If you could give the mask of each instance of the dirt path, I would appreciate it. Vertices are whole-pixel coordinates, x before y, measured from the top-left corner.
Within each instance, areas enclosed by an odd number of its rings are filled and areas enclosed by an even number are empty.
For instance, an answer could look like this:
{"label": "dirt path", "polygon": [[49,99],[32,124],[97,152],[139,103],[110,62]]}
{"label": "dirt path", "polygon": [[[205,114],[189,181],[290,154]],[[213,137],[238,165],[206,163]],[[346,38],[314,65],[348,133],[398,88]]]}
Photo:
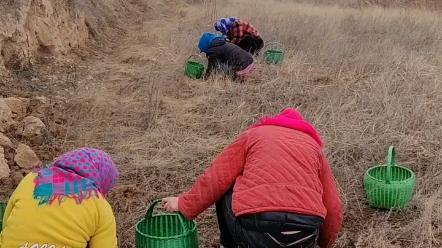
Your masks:
{"label": "dirt path", "polygon": [[[216,137],[205,141],[207,148],[196,149],[195,146],[202,143],[201,131],[191,130],[185,123],[187,118],[186,113],[189,108],[197,109],[199,102],[194,90],[200,86],[201,82],[184,79],[180,54],[176,54],[177,49],[165,33],[176,32],[178,25],[178,19],[166,22],[147,20],[141,25],[131,28],[108,53],[98,54],[84,62],[90,67],[71,99],[71,112],[73,119],[72,131],[77,134],[76,139],[68,143],[69,148],[85,145],[100,147],[111,153],[119,167],[121,175],[120,182],[109,197],[117,218],[120,248],[134,247],[134,224],[143,217],[150,202],[160,197],[176,195],[188,189],[194,179],[206,165],[196,169],[198,158],[212,157],[224,144],[216,141]],[[198,220],[201,242],[201,247],[209,247],[216,238],[216,224],[214,211],[206,211]],[[185,152],[200,150],[200,154]],[[176,119],[177,114],[183,119]]]}

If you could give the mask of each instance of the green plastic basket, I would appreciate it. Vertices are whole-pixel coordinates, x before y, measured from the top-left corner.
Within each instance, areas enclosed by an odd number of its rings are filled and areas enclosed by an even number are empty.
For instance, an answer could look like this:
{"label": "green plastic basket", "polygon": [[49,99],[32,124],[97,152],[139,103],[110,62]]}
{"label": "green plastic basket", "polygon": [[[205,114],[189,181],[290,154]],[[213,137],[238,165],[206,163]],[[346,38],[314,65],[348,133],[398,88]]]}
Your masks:
{"label": "green plastic basket", "polygon": [[151,204],[143,220],[139,221],[136,225],[135,248],[199,248],[199,240],[196,221],[187,221],[181,213],[165,214],[165,213],[153,215],[154,207],[163,200],[161,199],[157,199]]}
{"label": "green plastic basket", "polygon": [[189,61],[189,59],[195,55],[191,55],[186,62],[185,67],[185,75],[189,77],[194,79],[198,79],[202,77],[204,70],[204,65],[200,63],[193,61]]}
{"label": "green plastic basket", "polygon": [[275,44],[280,46],[281,48],[281,50],[267,50],[263,53],[264,59],[265,62],[269,64],[273,63],[274,64],[280,64],[283,62],[284,58],[284,48],[281,43],[275,42],[269,42],[266,46],[270,44]]}
{"label": "green plastic basket", "polygon": [[6,209],[7,203],[8,202],[0,202],[0,233],[3,227],[2,223],[3,221],[3,217]]}
{"label": "green plastic basket", "polygon": [[388,160],[387,165],[383,165],[370,168],[366,171],[364,178],[364,186],[368,200],[369,206],[374,208],[391,209],[403,209],[408,205],[412,198],[416,183],[416,178],[414,173],[409,169],[396,164],[396,160],[395,147],[390,145],[388,153]]}

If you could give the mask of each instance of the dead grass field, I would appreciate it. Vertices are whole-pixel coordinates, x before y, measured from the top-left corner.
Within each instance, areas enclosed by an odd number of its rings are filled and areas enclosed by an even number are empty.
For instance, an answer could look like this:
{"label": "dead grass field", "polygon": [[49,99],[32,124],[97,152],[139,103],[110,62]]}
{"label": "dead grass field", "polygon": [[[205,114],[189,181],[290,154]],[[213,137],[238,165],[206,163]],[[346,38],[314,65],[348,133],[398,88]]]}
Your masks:
{"label": "dead grass field", "polygon": [[[129,27],[126,35],[118,37],[114,46],[98,50],[82,62],[75,65],[80,69],[75,79],[75,87],[69,88],[68,107],[64,110],[75,138],[62,141],[58,148],[64,150],[89,145],[111,152],[121,171],[121,180],[109,197],[117,217],[120,248],[134,248],[135,222],[142,218],[150,202],[157,198],[178,194],[190,188],[198,175],[208,166],[213,158],[239,134],[262,116],[275,114],[287,107],[297,108],[319,131],[325,143],[325,150],[339,186],[345,213],[344,225],[336,247],[398,248],[403,247],[442,247],[442,174],[441,170],[442,154],[442,45],[441,16],[424,9],[396,9],[364,7],[358,1],[342,1],[341,6],[315,5],[286,0],[233,0],[199,1],[164,0],[149,2],[143,18],[137,21],[143,24]],[[284,45],[287,54],[283,66],[269,66],[259,61],[253,77],[249,82],[241,85],[215,78],[206,81],[189,79],[183,76],[184,61],[197,50],[197,41],[204,31],[213,31],[213,21],[222,16],[235,16],[245,19],[258,28],[266,42],[277,41]],[[408,210],[401,212],[375,211],[367,206],[362,184],[366,168],[386,163],[387,148],[391,145],[396,145],[398,162],[402,165],[413,169],[417,177],[417,187],[414,198]],[[213,209],[209,209],[197,219],[202,247],[210,247],[218,243],[215,214]],[[315,3],[331,3],[324,0]]]}

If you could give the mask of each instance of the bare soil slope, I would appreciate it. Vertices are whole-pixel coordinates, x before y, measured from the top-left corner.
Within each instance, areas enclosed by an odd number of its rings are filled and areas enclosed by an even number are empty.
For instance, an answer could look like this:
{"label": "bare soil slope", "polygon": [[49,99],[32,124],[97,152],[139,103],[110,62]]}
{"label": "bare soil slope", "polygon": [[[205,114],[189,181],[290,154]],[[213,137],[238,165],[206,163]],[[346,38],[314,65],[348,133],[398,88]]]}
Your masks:
{"label": "bare soil slope", "polygon": [[93,39],[100,38],[104,38],[106,33],[115,33],[114,29],[118,27],[119,21],[118,10],[123,7],[120,1],[106,1],[106,4],[94,3],[84,0],[60,1],[38,0],[12,0],[0,2],[0,21],[2,24],[0,28],[0,48],[1,52],[0,61],[0,69],[20,69],[30,66],[40,59],[44,59],[48,57],[55,57],[59,59],[64,55],[73,50],[84,46]]}

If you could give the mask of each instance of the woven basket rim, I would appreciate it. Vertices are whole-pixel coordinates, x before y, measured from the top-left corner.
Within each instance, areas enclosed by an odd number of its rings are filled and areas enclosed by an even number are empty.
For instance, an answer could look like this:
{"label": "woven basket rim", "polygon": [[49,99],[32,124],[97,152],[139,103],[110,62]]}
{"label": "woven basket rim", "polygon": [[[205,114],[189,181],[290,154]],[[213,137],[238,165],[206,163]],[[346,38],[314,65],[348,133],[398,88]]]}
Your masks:
{"label": "woven basket rim", "polygon": [[268,53],[273,54],[284,54],[284,51],[276,50],[266,50],[264,53],[270,54]]}
{"label": "woven basket rim", "polygon": [[[136,234],[138,234],[148,238],[160,240],[165,240],[176,239],[181,238],[187,236],[192,233],[196,233],[195,231],[197,227],[197,225],[195,221],[188,221],[191,222],[193,224],[192,229],[187,232],[177,235],[166,237],[161,237],[149,235],[144,233],[139,230],[138,226],[144,221],[146,221],[145,217],[137,222],[135,227],[136,231]],[[160,214],[156,214],[152,216],[152,218],[164,216],[175,216],[175,214],[167,214],[164,213]]]}
{"label": "woven basket rim", "polygon": [[[414,180],[415,179],[415,175],[413,171],[410,169],[402,166],[396,165],[394,166],[396,167],[405,170],[411,173],[411,176],[408,178],[404,180],[398,180],[400,181],[395,180],[391,180],[390,183],[402,183]],[[366,173],[365,173],[368,178],[381,182],[385,182],[386,181],[385,179],[381,179],[371,176],[370,173],[372,170],[377,169],[383,167],[387,167],[387,165],[380,165],[378,166],[374,166],[368,169],[367,169]]]}
{"label": "woven basket rim", "polygon": [[186,64],[188,66],[196,66],[203,67],[205,66],[201,63],[193,61],[187,61]]}

